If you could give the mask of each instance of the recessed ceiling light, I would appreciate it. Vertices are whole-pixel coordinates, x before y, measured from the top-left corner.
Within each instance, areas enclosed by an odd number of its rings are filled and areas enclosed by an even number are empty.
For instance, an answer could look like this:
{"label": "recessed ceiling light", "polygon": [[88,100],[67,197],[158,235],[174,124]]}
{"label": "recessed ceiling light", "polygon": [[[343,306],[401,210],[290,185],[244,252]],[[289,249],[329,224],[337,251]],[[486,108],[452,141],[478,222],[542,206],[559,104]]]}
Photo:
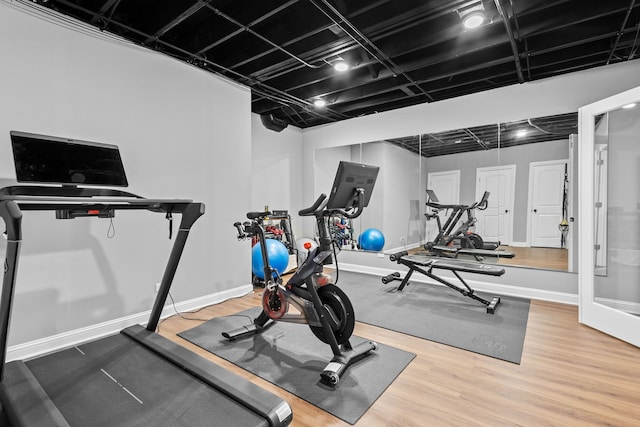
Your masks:
{"label": "recessed ceiling light", "polygon": [[636,103],[629,103],[631,104],[627,104],[621,107],[624,109],[629,109],[633,108],[638,104]]}
{"label": "recessed ceiling light", "polygon": [[319,98],[313,101],[315,107],[320,108],[325,107],[327,103],[326,104],[326,100]]}
{"label": "recessed ceiling light", "polygon": [[340,72],[345,71],[349,69],[349,65],[346,61],[342,60],[339,60],[332,64],[335,70]]}
{"label": "recessed ceiling light", "polygon": [[485,16],[483,12],[478,10],[470,13],[463,17],[463,25],[468,29],[473,29],[479,27],[485,20]]}

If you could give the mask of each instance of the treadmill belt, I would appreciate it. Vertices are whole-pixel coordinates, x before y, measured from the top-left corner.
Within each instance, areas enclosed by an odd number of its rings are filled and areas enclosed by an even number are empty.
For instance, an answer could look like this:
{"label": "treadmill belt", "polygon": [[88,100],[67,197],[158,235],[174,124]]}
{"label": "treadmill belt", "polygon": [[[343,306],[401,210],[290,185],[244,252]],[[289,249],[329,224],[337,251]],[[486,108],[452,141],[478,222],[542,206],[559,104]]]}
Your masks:
{"label": "treadmill belt", "polygon": [[203,425],[226,426],[232,425],[253,426],[268,425],[266,420],[224,394],[216,390],[122,334],[118,334],[28,361],[25,363],[71,426],[198,426]]}

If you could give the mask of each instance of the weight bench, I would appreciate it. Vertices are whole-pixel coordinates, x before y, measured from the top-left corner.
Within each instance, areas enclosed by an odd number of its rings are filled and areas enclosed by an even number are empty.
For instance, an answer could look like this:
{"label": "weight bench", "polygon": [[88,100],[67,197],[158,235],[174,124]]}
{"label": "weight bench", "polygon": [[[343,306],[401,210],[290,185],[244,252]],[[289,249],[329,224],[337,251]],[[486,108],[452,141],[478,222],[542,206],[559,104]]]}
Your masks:
{"label": "weight bench", "polygon": [[[402,291],[409,281],[413,273],[417,271],[457,291],[466,296],[482,303],[486,306],[487,313],[494,314],[498,304],[500,303],[500,297],[494,297],[489,301],[475,294],[475,291],[464,281],[458,272],[465,272],[495,276],[502,276],[505,272],[504,268],[499,268],[494,265],[482,264],[451,259],[436,258],[420,255],[409,255],[407,251],[403,251],[390,255],[390,260],[409,268],[408,273],[402,278],[400,272],[395,272],[386,276],[382,277],[382,283],[387,284],[396,280],[401,282],[396,290]],[[450,270],[464,286],[464,288],[454,284],[437,275],[432,271],[435,269]]]}

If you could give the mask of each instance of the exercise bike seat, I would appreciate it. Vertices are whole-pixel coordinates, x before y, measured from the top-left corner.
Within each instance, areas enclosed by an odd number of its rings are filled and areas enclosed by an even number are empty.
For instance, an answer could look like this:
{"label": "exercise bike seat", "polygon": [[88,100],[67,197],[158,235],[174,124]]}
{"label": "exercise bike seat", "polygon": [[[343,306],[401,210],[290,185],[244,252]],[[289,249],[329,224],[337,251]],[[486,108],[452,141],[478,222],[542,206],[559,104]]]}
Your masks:
{"label": "exercise bike seat", "polygon": [[249,220],[252,220],[260,218],[265,218],[271,215],[271,211],[260,211],[258,212],[248,212],[246,215]]}

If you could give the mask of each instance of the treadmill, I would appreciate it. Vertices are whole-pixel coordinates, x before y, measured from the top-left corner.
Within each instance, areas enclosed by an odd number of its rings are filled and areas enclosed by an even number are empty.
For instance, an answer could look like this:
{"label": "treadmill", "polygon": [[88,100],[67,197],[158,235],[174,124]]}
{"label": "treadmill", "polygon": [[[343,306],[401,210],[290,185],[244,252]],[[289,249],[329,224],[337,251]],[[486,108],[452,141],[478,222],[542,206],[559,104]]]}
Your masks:
{"label": "treadmill", "polygon": [[[120,190],[90,186],[126,186],[127,182],[117,146],[11,131],[11,137],[18,182],[57,184],[53,185],[17,185],[0,189],[0,214],[6,225],[7,248],[0,304],[0,397],[3,410],[12,426],[231,426],[286,426],[292,421],[292,411],[287,402],[243,378],[159,335],[155,332],[191,227],[204,212],[205,204],[182,199],[148,199]],[[24,361],[17,360],[6,363],[7,343],[21,242],[21,218],[25,211],[53,211],[58,219],[85,217],[112,218],[117,210],[142,210],[165,214],[170,221],[173,214],[181,214],[181,220],[146,328],[138,324],[128,327],[116,334]]]}

